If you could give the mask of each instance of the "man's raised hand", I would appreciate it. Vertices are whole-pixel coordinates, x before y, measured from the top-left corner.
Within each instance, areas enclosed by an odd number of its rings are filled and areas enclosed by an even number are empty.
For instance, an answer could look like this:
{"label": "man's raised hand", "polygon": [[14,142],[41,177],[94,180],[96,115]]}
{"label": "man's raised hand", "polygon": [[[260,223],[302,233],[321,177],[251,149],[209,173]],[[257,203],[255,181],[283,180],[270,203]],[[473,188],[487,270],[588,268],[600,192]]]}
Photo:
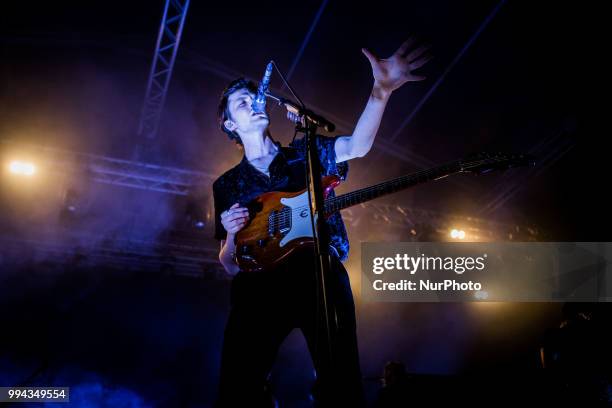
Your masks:
{"label": "man's raised hand", "polygon": [[427,53],[429,46],[420,46],[416,47],[416,39],[413,36],[403,43],[393,55],[385,59],[381,59],[363,47],[362,51],[372,65],[372,70],[375,81],[374,87],[387,95],[400,87],[407,82],[425,80],[425,76],[414,74],[413,72],[427,63],[432,57]]}

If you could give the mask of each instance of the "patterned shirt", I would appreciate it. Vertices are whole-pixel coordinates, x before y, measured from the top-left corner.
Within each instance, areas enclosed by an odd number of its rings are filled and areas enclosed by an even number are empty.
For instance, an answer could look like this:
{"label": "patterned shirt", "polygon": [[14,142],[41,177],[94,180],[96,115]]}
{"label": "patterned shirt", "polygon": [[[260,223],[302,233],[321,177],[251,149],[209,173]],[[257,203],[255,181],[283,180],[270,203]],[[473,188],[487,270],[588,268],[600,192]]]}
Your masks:
{"label": "patterned shirt", "polygon": [[[305,137],[296,140],[286,147],[281,146],[279,142],[274,142],[279,149],[269,166],[269,177],[254,167],[248,160],[245,155],[240,163],[220,176],[213,184],[213,190],[215,213],[215,238],[219,240],[226,239],[227,233],[221,222],[220,214],[237,202],[243,207],[249,202],[263,193],[272,191],[297,192],[306,188],[306,148]],[[342,180],[346,179],[348,171],[348,162],[336,163],[335,142],[338,137],[330,137],[317,135],[316,140],[322,172],[322,176],[335,175]],[[340,213],[336,212],[326,219],[330,235],[330,245],[337,253],[338,257],[342,262],[348,258],[349,244],[345,226]],[[332,189],[327,197],[335,197]]]}

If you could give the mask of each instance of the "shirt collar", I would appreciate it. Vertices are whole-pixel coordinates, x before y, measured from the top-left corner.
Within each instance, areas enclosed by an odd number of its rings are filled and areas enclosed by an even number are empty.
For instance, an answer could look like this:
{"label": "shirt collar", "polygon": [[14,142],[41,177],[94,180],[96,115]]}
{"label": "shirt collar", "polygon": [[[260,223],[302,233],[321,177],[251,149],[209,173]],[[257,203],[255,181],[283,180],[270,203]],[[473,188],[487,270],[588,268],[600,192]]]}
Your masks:
{"label": "shirt collar", "polygon": [[[243,153],[243,157],[240,163],[240,167],[244,169],[245,168],[250,168],[255,171],[259,173],[259,171],[254,168],[249,162],[247,158],[245,153]],[[285,158],[284,157],[282,146],[280,142],[278,141],[273,141],[273,143],[277,146],[278,150],[277,156],[282,155],[281,157]],[[270,164],[271,167],[273,161],[274,162],[277,158],[276,156]]]}

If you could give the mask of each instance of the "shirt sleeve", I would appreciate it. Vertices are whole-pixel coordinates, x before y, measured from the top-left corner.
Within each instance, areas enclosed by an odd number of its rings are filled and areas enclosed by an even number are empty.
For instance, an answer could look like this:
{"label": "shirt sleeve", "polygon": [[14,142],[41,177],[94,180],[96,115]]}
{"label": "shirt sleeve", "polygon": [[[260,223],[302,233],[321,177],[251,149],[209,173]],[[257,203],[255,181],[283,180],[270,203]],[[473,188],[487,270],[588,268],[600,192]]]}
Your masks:
{"label": "shirt sleeve", "polygon": [[213,199],[214,203],[215,223],[215,229],[214,238],[218,240],[224,240],[227,236],[227,232],[221,223],[221,219],[220,214],[226,209],[225,206],[226,206],[222,197],[218,181],[213,184]]}
{"label": "shirt sleeve", "polygon": [[333,175],[338,176],[342,181],[346,180],[348,173],[348,160],[340,163],[336,163],[335,143],[339,136],[331,137],[318,135],[316,140],[319,153],[320,161],[322,166],[323,176]]}
{"label": "shirt sleeve", "polygon": [[[317,148],[319,152],[319,157],[322,168],[322,176],[334,175],[338,177],[343,181],[346,180],[348,173],[348,161],[336,163],[335,142],[341,136],[329,136],[317,135],[316,140]],[[291,146],[300,150],[302,155],[306,156],[306,148],[305,137],[294,141]]]}

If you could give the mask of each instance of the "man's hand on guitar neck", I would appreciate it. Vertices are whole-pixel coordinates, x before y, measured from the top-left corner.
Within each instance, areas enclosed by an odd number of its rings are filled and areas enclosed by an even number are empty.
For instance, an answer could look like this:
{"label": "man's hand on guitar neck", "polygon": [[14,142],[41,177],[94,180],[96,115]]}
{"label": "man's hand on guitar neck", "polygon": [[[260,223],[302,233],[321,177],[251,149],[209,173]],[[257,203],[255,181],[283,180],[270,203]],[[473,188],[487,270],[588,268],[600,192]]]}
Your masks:
{"label": "man's hand on guitar neck", "polygon": [[244,207],[239,207],[239,203],[236,203],[227,210],[221,213],[221,221],[223,226],[227,232],[227,239],[221,241],[221,246],[219,256],[219,260],[229,275],[235,275],[239,270],[239,268],[235,261],[234,256],[236,248],[234,240],[236,233],[244,228],[248,221],[249,217],[248,209]]}

